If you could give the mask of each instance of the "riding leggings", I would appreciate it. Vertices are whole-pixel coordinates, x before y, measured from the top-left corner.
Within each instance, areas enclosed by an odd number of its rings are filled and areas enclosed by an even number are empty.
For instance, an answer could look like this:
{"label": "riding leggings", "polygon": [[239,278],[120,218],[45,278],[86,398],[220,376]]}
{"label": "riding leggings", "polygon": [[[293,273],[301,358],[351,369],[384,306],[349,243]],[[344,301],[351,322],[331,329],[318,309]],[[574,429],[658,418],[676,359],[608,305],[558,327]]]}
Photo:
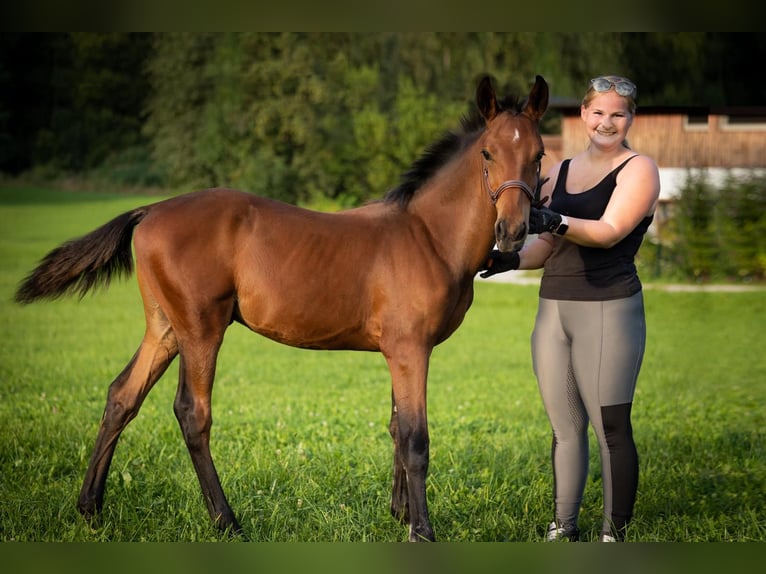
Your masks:
{"label": "riding leggings", "polygon": [[633,438],[630,417],[633,395],[645,348],[646,330],[642,292],[627,298],[605,301],[566,301],[541,298],[532,338],[533,365],[543,402],[553,430],[552,451],[554,486],[555,519],[559,525],[576,526],[588,472],[588,421],[592,423],[599,446],[601,465],[604,512],[602,532],[622,537],[625,527],[632,517],[638,483],[638,456]]}

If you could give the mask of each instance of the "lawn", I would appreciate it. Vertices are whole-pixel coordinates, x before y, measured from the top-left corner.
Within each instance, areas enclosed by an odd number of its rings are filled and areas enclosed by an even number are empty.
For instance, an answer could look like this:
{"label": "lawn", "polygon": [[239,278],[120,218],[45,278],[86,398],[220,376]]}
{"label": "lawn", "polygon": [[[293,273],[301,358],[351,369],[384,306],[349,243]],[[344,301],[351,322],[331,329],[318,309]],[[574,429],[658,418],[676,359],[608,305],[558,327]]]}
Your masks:
{"label": "lawn", "polygon": [[[141,308],[134,277],[81,300],[68,299],[22,307],[11,302],[15,286],[45,253],[66,239],[83,234],[125,210],[157,198],[0,187],[0,541],[213,541],[222,539],[210,523],[172,408],[177,376],[177,362],[151,392],[141,412],[124,433],[112,463],[101,524],[92,529],[78,515],[75,505],[110,383],[132,356],[144,332]],[[373,353],[304,351],[277,345],[236,325],[229,329],[221,354],[213,399],[212,451],[225,491],[249,538],[256,541],[405,541],[407,531],[388,515],[392,444],[387,429],[390,402],[389,374],[381,355]],[[627,538],[633,541],[766,541],[766,416],[766,292],[671,292],[650,288],[645,291],[649,342],[634,407],[634,429],[641,459],[641,477],[635,517]],[[459,331],[433,353],[429,381],[431,464],[427,485],[431,516],[439,541],[540,541],[551,514],[550,432],[531,369],[529,338],[536,308],[536,286],[479,282],[474,303]],[[580,522],[587,540],[597,537],[601,498],[597,450],[592,442],[591,472]]]}

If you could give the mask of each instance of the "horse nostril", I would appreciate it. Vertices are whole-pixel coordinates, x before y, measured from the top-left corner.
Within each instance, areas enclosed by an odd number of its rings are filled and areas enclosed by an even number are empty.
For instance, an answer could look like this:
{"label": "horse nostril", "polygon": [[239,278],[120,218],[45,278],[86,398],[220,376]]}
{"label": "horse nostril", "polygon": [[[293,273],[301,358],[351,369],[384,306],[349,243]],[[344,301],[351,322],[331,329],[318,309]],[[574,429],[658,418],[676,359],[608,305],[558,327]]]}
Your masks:
{"label": "horse nostril", "polygon": [[518,241],[522,240],[526,237],[527,233],[527,225],[526,223],[522,223],[514,239]]}
{"label": "horse nostril", "polygon": [[507,235],[507,225],[504,219],[499,221],[495,223],[495,234],[496,240],[503,240]]}

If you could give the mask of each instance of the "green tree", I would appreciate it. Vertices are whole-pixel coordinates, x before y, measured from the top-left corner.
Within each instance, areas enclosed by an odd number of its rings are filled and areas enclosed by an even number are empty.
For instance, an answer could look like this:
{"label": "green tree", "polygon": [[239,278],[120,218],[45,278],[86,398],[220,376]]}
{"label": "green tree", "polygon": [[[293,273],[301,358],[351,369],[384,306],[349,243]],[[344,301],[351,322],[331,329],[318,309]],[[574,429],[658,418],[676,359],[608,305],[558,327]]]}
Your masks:
{"label": "green tree", "polygon": [[167,33],[156,35],[152,56],[148,62],[148,71],[152,89],[146,102],[148,119],[144,127],[145,132],[151,139],[154,160],[162,166],[167,178],[166,184],[173,186],[194,185],[205,186],[213,181],[209,167],[201,163],[198,156],[199,140],[203,125],[200,121],[206,105],[211,99],[215,79],[207,66],[218,40],[215,35],[191,33]]}
{"label": "green tree", "polygon": [[700,171],[689,174],[674,209],[674,214],[669,223],[670,248],[677,268],[687,278],[699,281],[715,279],[735,279],[762,280],[766,274],[766,178],[762,175],[738,176],[730,174],[720,186],[714,186],[706,172]]}
{"label": "green tree", "polygon": [[687,276],[699,280],[709,279],[714,274],[716,254],[716,241],[714,219],[715,191],[704,173],[690,173],[683,188],[676,206],[675,216],[672,220],[676,241],[674,247],[679,258],[678,262],[679,266]]}
{"label": "green tree", "polygon": [[320,196],[339,198],[351,205],[382,194],[435,137],[458,124],[461,115],[468,112],[477,75],[484,70],[508,78],[500,88],[524,93],[532,81],[534,64],[523,57],[534,43],[534,37],[492,34],[351,34],[256,33],[212,35],[160,35],[150,67],[154,88],[147,131],[152,136],[156,160],[165,164],[173,185],[231,185],[296,203]]}
{"label": "green tree", "polygon": [[720,250],[719,257],[721,273],[728,278],[747,279],[763,279],[766,271],[766,176],[738,177],[730,174],[719,191],[715,207],[716,231]]}
{"label": "green tree", "polygon": [[148,82],[141,69],[149,46],[149,36],[120,33],[101,34],[95,33],[73,33],[58,38],[54,45],[58,62],[53,72],[52,83],[55,97],[49,126],[38,134],[37,147],[39,162],[51,161],[69,170],[79,171],[99,165],[113,153],[141,143],[142,109],[143,99],[148,90]]}

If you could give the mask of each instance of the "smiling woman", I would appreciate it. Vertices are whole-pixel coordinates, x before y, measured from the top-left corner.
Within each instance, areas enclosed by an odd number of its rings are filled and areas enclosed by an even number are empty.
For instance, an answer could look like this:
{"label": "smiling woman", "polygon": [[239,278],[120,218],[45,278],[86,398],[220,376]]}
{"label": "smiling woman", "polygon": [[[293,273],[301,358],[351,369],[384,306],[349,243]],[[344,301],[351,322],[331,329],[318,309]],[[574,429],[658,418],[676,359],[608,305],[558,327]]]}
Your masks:
{"label": "smiling woman", "polygon": [[626,137],[634,119],[636,87],[630,80],[616,76],[603,76],[592,79],[581,105],[581,118],[590,143],[583,152],[552,167],[542,193],[551,197],[549,206],[531,210],[529,232],[540,234],[502,268],[534,269],[544,267],[540,290],[540,301],[532,342],[533,362],[542,398],[553,429],[552,463],[555,480],[555,513],[548,532],[548,540],[579,539],[578,521],[588,469],[588,421],[592,423],[598,439],[601,456],[604,506],[601,541],[623,540],[633,513],[638,481],[638,456],[633,438],[630,415],[635,387],[643,357],[646,335],[642,288],[633,259],[652,220],[659,195],[659,172],[653,160],[628,148]]}

